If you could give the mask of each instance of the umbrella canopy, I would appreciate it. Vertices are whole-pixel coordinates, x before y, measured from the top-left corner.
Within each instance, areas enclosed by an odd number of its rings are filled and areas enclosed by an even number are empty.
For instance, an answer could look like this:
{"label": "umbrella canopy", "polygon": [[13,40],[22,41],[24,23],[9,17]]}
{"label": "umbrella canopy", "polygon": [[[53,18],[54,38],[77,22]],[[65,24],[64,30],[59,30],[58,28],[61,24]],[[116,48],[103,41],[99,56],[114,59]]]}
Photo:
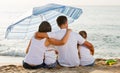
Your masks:
{"label": "umbrella canopy", "polygon": [[31,11],[31,15],[27,15],[29,16],[23,18],[17,22],[11,25],[7,28],[5,38],[8,39],[30,39],[33,35],[38,29],[39,26],[42,21],[48,21],[52,26],[52,30],[56,30],[58,29],[57,25],[56,20],[57,17],[62,15],[67,16],[68,20],[68,22],[69,24],[73,22],[75,20],[79,18],[79,17],[82,13],[82,9],[69,6],[60,5],[56,4],[49,4],[41,7],[37,7],[33,8],[32,13]]}

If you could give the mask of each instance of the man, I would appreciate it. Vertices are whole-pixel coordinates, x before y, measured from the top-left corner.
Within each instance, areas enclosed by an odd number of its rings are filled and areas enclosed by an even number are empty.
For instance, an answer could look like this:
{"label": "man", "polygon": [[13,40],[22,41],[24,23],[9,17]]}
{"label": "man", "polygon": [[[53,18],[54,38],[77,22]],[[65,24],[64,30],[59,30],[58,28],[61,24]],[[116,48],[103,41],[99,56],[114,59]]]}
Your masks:
{"label": "man", "polygon": [[[61,66],[69,67],[73,67],[78,66],[80,65],[80,61],[77,48],[77,44],[84,45],[91,49],[93,49],[93,45],[81,37],[78,33],[72,32],[71,32],[69,37],[67,43],[66,43],[62,46],[57,46],[58,52],[59,52],[58,57],[58,61]],[[63,16],[59,16],[56,21],[57,21],[57,23],[60,28],[60,30],[55,32],[43,33],[36,33],[36,37],[42,38],[40,37],[45,38],[50,38],[48,37],[53,38],[54,38],[59,40],[63,38],[66,32],[66,29],[68,29],[68,24],[67,17]]]}

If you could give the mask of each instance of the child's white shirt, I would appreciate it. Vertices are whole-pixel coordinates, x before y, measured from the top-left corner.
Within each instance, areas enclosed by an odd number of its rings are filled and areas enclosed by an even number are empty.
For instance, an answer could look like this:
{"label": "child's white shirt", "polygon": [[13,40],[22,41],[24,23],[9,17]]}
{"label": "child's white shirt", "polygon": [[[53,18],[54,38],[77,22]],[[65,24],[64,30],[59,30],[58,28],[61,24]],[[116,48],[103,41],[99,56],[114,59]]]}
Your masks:
{"label": "child's white shirt", "polygon": [[57,54],[56,56],[55,48],[53,46],[49,46],[47,50],[45,52],[45,62],[44,60],[45,64],[49,65],[55,63],[57,59]]}
{"label": "child's white shirt", "polygon": [[87,65],[92,64],[95,60],[93,56],[91,55],[90,51],[87,47],[83,46],[80,46],[79,50],[80,52],[80,58],[81,56],[80,61],[80,65],[84,66]]}

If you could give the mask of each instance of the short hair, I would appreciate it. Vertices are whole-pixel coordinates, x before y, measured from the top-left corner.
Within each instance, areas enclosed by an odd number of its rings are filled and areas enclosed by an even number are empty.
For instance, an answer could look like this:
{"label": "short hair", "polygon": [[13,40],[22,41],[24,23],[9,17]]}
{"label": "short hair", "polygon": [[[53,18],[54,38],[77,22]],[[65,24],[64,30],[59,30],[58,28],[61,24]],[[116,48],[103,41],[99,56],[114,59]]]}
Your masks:
{"label": "short hair", "polygon": [[50,23],[46,21],[43,21],[39,26],[38,32],[51,32],[52,29]]}
{"label": "short hair", "polygon": [[87,34],[86,31],[80,31],[79,33],[82,37],[86,39],[87,38]]}
{"label": "short hair", "polygon": [[57,23],[59,27],[67,22],[67,17],[65,16],[59,16],[56,21],[57,21]]}

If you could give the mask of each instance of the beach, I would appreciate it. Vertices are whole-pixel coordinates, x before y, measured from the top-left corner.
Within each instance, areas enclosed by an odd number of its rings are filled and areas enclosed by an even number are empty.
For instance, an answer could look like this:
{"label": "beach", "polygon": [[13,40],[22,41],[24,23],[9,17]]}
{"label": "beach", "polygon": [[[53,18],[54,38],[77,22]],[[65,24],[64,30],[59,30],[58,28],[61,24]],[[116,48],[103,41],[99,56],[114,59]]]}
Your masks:
{"label": "beach", "polygon": [[[120,6],[78,6],[83,9],[83,13],[79,19],[74,22],[74,23],[69,25],[70,28],[74,31],[78,33],[80,30],[84,30],[87,31],[88,35],[88,41],[89,41],[94,45],[95,49],[95,53],[94,58],[98,59],[96,60],[95,62],[95,66],[91,67],[82,67],[68,68],[57,66],[57,68],[53,69],[46,69],[28,70],[23,68],[22,66],[22,62],[26,54],[25,53],[26,48],[28,45],[29,40],[22,40],[16,39],[18,40],[13,39],[9,40],[5,39],[5,33],[8,26],[12,24],[10,21],[12,21],[22,14],[24,13],[22,12],[0,12],[2,14],[0,14],[3,18],[0,19],[4,19],[3,23],[1,23],[0,30],[0,73],[120,73],[120,34],[120,12]],[[117,61],[117,63],[111,66],[105,64],[105,60],[108,59],[116,59]],[[97,58],[101,58],[99,59]]]}
{"label": "beach", "polygon": [[[120,59],[116,59],[117,61],[117,63],[113,65],[109,66],[110,65],[105,64],[106,59],[96,59],[95,64],[93,67],[84,67],[82,66],[71,68],[64,67],[58,66],[56,68],[50,69],[45,69],[41,68],[41,69],[32,70],[24,69],[22,66],[22,62],[23,58],[19,58],[13,57],[12,58],[8,57],[6,59],[7,61],[3,61],[1,62],[0,60],[0,65],[1,63],[0,68],[0,73],[120,73]],[[8,61],[12,61],[10,62],[6,62]],[[1,56],[0,58],[2,59],[2,58]],[[4,58],[6,57],[3,57],[3,59]]]}

